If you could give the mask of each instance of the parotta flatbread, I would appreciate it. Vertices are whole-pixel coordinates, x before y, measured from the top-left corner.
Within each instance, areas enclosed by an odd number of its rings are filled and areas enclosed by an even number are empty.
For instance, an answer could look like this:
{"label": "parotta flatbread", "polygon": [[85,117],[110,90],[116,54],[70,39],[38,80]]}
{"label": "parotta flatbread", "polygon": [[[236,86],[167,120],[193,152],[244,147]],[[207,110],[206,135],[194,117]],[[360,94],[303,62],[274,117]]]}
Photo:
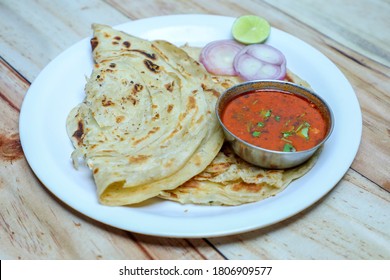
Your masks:
{"label": "parotta flatbread", "polygon": [[271,170],[257,167],[244,161],[234,153],[230,146],[225,144],[217,156],[207,168],[201,173],[174,190],[164,191],[160,194],[160,198],[176,201],[185,204],[189,203],[207,205],[240,205],[245,203],[256,202],[275,195],[285,189],[291,182],[307,173],[314,165],[319,155],[319,151],[314,155],[305,163],[297,167],[284,170]]}
{"label": "parotta flatbread", "polygon": [[85,87],[86,99],[71,111],[67,119],[67,131],[75,147],[73,158],[82,156],[92,171],[100,203],[108,205],[123,205],[137,203],[156,196],[163,190],[174,189],[205,169],[219,151],[223,143],[223,135],[214,113],[214,105],[223,88],[211,80],[211,76],[194,60],[182,50],[165,41],[149,41],[134,37],[104,25],[93,24],[94,38],[91,40],[95,65],[92,73]]}

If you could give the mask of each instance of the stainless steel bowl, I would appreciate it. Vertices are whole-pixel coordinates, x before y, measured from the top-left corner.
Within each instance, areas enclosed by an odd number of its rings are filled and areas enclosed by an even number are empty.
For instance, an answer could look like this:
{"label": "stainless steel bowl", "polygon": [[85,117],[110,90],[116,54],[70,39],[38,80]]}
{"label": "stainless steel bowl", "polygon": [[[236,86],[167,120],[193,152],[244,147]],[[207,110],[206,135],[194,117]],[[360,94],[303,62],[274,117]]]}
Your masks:
{"label": "stainless steel bowl", "polygon": [[[332,111],[326,102],[312,91],[306,88],[289,82],[272,80],[262,80],[260,81],[251,81],[242,83],[232,87],[225,91],[219,98],[216,105],[216,111],[217,117],[223,129],[226,139],[231,145],[236,154],[248,162],[261,167],[273,169],[284,169],[296,166],[308,160],[327,140],[333,131],[334,123],[334,119]],[[304,151],[288,152],[276,151],[262,148],[251,144],[237,137],[228,130],[223,123],[220,117],[227,103],[236,96],[252,90],[272,90],[290,92],[304,97],[316,104],[328,125],[328,130],[324,139],[319,144],[312,148]]]}

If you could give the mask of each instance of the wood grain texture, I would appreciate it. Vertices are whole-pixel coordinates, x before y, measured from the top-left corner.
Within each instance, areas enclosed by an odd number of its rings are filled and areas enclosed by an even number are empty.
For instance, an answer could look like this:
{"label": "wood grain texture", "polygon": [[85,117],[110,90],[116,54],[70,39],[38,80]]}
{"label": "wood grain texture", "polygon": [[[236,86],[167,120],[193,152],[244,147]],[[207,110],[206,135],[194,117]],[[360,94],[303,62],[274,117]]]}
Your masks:
{"label": "wood grain texture", "polygon": [[294,1],[282,0],[273,1],[267,0],[268,3],[276,7],[285,13],[303,22],[314,29],[319,33],[330,38],[362,55],[390,68],[390,51],[389,47],[390,41],[390,37],[385,35],[381,27],[390,26],[390,17],[386,16],[390,13],[390,3],[387,1],[378,1],[372,6],[372,1],[368,0],[359,1],[347,0],[340,1],[336,0],[332,0],[324,2],[313,0]]}
{"label": "wood grain texture", "polygon": [[[0,259],[286,259],[390,259],[389,215],[390,211],[390,129],[389,36],[385,36],[389,25],[389,2],[384,0],[335,1],[304,0],[300,1],[275,0],[240,0],[199,0],[195,1],[179,0],[155,0],[135,1],[131,0],[29,1],[1,0],[0,8]],[[225,237],[202,239],[178,239],[153,237],[119,230],[97,222],[73,210],[51,194],[34,175],[24,157],[19,138],[18,121],[21,104],[30,84],[47,64],[60,53],[81,39],[91,35],[90,25],[94,22],[114,25],[137,19],[172,14],[212,14],[236,17],[245,14],[255,14],[266,17],[273,26],[304,40],[330,58],[341,70],[354,88],[363,113],[363,137],[358,153],[348,172],[330,193],[312,206],[291,218],[271,226],[251,232]]]}
{"label": "wood grain texture", "polygon": [[24,0],[18,1],[6,0],[2,0],[0,4],[0,25],[2,28],[0,34],[0,55],[28,80],[32,82],[41,70],[53,59],[63,51],[75,43],[91,34],[90,28],[92,23],[99,21],[112,25],[118,24],[130,20],[122,14],[103,1],[90,1],[86,0],[78,1],[36,1]]}
{"label": "wood grain texture", "polygon": [[346,174],[345,179],[338,184],[333,191],[311,207],[293,217],[275,225],[249,233],[228,237],[213,239],[209,240],[229,259],[303,259],[307,260],[312,259],[390,259],[390,248],[382,245],[389,244],[390,234],[388,230],[388,221],[390,217],[390,199],[387,191],[380,189],[357,173],[351,170]]}

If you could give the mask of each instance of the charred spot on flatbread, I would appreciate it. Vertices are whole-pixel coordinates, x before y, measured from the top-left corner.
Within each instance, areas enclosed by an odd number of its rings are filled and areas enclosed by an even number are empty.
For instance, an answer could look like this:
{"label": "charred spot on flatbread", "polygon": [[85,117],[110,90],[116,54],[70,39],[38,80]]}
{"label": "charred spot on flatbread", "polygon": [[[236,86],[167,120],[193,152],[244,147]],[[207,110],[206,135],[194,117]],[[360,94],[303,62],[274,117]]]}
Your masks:
{"label": "charred spot on flatbread", "polygon": [[152,72],[155,73],[159,73],[160,71],[160,66],[152,62],[151,60],[146,59],[145,58],[144,63],[147,68],[148,69]]}
{"label": "charred spot on flatbread", "polygon": [[75,138],[78,144],[81,145],[84,134],[84,124],[82,120],[79,120],[77,124],[78,124],[77,128],[72,135],[73,138]]}
{"label": "charred spot on flatbread", "polygon": [[90,42],[92,50],[93,51],[98,45],[98,41],[96,37],[92,37],[94,38],[91,38]]}
{"label": "charred spot on flatbread", "polygon": [[129,50],[132,52],[136,52],[142,54],[144,56],[145,56],[150,59],[155,60],[156,60],[156,54],[154,53],[149,53],[141,50],[135,49]]}

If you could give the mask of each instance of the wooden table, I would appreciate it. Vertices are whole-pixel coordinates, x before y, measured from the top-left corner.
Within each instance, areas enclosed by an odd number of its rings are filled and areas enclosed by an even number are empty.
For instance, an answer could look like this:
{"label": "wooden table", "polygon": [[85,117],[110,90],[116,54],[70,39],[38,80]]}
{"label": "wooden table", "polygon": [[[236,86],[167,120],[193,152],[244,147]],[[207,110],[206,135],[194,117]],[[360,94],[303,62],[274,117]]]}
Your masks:
{"label": "wooden table", "polygon": [[[245,0],[196,0],[188,1],[154,0],[134,1],[105,0],[58,1],[0,0],[0,7],[0,248],[0,259],[257,259],[390,259],[390,85],[389,81],[390,53],[389,19],[390,5],[388,0],[331,1]],[[309,208],[289,219],[265,228],[242,234],[223,237],[190,239],[161,238],[132,233],[107,226],[86,217],[67,206],[49,192],[33,173],[25,159],[19,140],[18,121],[22,101],[30,85],[46,65],[59,54],[81,39],[91,35],[90,24],[96,22],[112,25],[153,16],[191,13],[223,15],[235,17],[245,14],[256,14],[266,17],[273,26],[305,41],[323,53],[338,66],[352,85],[360,103],[363,116],[363,135],[358,153],[347,173],[329,194]]]}

